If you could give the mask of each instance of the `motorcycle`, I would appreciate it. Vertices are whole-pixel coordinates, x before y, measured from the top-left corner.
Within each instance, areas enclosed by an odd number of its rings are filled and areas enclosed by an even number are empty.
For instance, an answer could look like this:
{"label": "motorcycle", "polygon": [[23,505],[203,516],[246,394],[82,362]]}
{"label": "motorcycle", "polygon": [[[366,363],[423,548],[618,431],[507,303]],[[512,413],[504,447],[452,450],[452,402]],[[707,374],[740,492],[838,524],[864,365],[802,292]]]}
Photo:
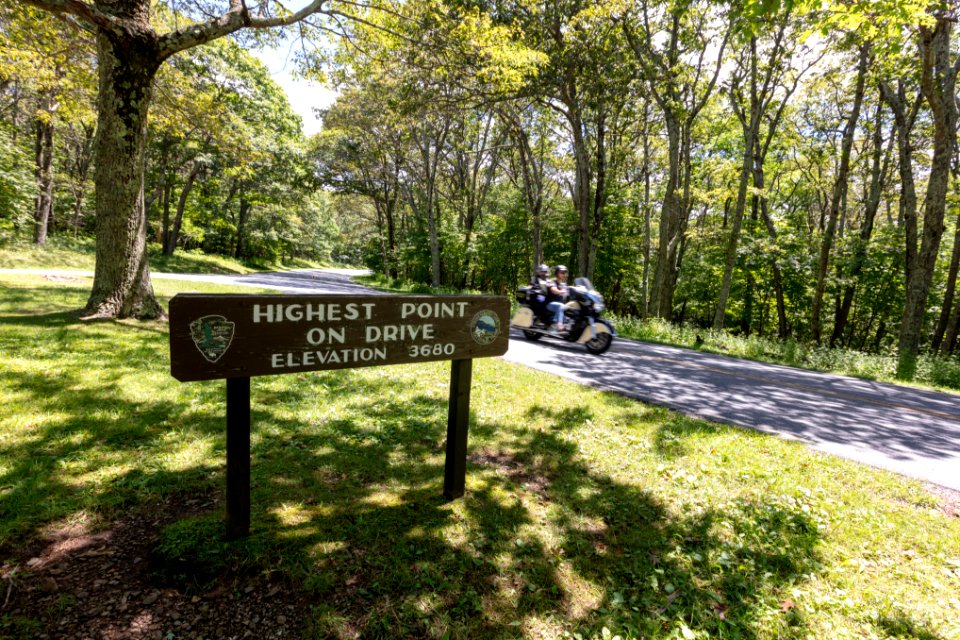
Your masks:
{"label": "motorcycle", "polygon": [[544,337],[558,338],[570,342],[583,344],[589,353],[596,355],[606,352],[610,347],[616,334],[613,324],[607,320],[599,318],[605,307],[602,295],[594,289],[589,279],[578,277],[572,286],[568,287],[569,295],[564,307],[565,322],[563,330],[557,332],[549,330],[551,314],[547,307],[547,302],[542,292],[531,286],[518,287],[515,299],[522,304],[511,320],[511,326],[521,329],[527,340],[536,341]]}

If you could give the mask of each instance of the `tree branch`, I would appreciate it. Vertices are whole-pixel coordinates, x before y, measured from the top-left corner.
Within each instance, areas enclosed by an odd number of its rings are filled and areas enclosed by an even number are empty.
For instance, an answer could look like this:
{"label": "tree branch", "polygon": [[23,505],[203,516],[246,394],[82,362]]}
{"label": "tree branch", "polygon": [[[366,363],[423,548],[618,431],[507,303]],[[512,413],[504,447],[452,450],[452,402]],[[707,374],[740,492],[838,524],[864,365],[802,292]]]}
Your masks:
{"label": "tree branch", "polygon": [[75,16],[88,23],[104,30],[117,31],[125,28],[122,20],[102,12],[93,5],[81,0],[23,0],[28,4],[43,10],[57,14]]}
{"label": "tree branch", "polygon": [[326,0],[314,0],[297,12],[275,17],[258,17],[251,15],[243,0],[231,0],[229,10],[219,17],[210,21],[189,26],[163,35],[159,40],[161,57],[165,59],[179,52],[214,40],[245,28],[265,29],[292,25],[314,14],[321,13]]}

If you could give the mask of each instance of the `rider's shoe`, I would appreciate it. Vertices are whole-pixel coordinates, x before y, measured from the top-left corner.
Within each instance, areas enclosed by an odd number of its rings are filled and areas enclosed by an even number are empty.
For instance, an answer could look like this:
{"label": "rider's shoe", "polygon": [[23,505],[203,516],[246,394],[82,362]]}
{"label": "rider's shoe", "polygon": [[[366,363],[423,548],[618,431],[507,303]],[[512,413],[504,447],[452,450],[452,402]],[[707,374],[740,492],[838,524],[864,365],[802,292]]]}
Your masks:
{"label": "rider's shoe", "polygon": [[564,324],[554,323],[550,325],[549,331],[555,333],[561,333],[565,331]]}

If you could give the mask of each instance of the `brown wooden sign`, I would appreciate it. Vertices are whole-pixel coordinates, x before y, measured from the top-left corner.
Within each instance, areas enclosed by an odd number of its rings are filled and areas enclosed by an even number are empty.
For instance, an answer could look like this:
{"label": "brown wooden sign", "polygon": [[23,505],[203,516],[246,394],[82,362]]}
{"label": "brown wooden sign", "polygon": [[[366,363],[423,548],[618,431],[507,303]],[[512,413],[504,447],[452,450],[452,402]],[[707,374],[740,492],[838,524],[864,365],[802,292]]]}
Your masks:
{"label": "brown wooden sign", "polygon": [[509,303],[503,296],[398,296],[179,294],[169,302],[171,373],[177,380],[184,381],[247,377],[322,370],[442,360],[459,360],[502,355],[508,349]]}

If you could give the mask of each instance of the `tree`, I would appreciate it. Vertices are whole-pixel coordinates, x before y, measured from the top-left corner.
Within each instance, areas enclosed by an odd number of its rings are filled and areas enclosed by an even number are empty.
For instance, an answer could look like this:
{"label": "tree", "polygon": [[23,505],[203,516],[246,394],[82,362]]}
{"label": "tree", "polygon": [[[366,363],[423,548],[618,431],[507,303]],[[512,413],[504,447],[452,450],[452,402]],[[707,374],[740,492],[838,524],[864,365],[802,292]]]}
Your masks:
{"label": "tree", "polygon": [[920,336],[944,227],[944,219],[951,164],[957,145],[958,108],[956,91],[957,75],[960,70],[960,55],[956,55],[952,40],[953,24],[957,19],[956,7],[935,5],[931,7],[932,23],[920,24],[917,31],[921,69],[921,92],[933,116],[934,132],[934,145],[925,201],[923,233],[915,264],[907,283],[907,297],[904,306],[899,343],[897,374],[900,378],[911,379],[915,372],[920,343]]}
{"label": "tree", "polygon": [[834,241],[841,210],[846,201],[851,153],[866,86],[866,79],[869,57],[869,46],[863,43],[859,48],[857,72],[855,83],[853,102],[843,130],[839,164],[832,191],[826,225],[821,242],[811,316],[811,328],[812,338],[816,343],[821,340],[822,322],[821,311],[826,285],[826,278],[830,255]]}
{"label": "tree", "polygon": [[890,136],[890,142],[885,153],[883,146],[883,102],[878,100],[871,139],[872,145],[870,168],[870,181],[859,236],[854,242],[854,251],[850,267],[846,277],[848,282],[844,289],[842,300],[838,306],[830,343],[832,349],[842,337],[846,327],[852,305],[857,283],[867,259],[868,247],[873,233],[876,216],[879,209],[892,155],[893,135]]}
{"label": "tree", "polygon": [[401,194],[401,171],[406,162],[406,131],[391,114],[383,93],[371,88],[346,90],[324,115],[324,130],[311,141],[311,154],[319,183],[342,193],[364,195],[372,201],[376,214],[380,255],[384,274],[393,277],[399,276],[397,257],[397,211]]}
{"label": "tree", "polygon": [[5,130],[0,127],[0,240],[8,233],[17,231],[29,218],[28,207],[32,190],[31,179],[25,155],[13,142]]}
{"label": "tree", "polygon": [[640,3],[638,15],[626,14],[620,23],[645,81],[662,112],[668,140],[668,165],[659,225],[659,240],[653,290],[650,301],[652,315],[669,319],[673,314],[673,298],[679,271],[680,248],[686,233],[691,203],[691,156],[693,127],[715,88],[731,31],[731,22],[719,9],[706,2],[656,3],[652,1]]}
{"label": "tree", "polygon": [[69,121],[83,120],[90,110],[93,83],[92,42],[76,25],[63,23],[32,7],[22,5],[4,6],[0,10],[0,76],[15,76],[28,96],[34,153],[34,173],[36,185],[33,218],[33,243],[41,245],[46,242],[53,216],[55,131],[58,120],[62,118]]}
{"label": "tree", "polygon": [[[264,29],[295,24],[315,15],[333,13],[328,1],[314,0],[296,12],[289,12],[272,3],[260,3],[256,14],[241,0],[230,0],[229,6],[214,17],[198,22],[183,20],[180,27],[159,34],[151,20],[155,5],[149,0],[131,0],[124,2],[108,0],[26,0],[29,4],[64,17],[68,22],[78,21],[95,32],[99,73],[97,134],[94,152],[96,193],[96,264],[93,288],[85,309],[85,318],[156,317],[165,315],[153,293],[146,253],[146,221],[144,197],[144,159],[147,137],[147,116],[152,100],[154,80],[162,64],[173,55],[245,29]],[[209,16],[216,4],[204,3],[196,7],[199,16]]]}
{"label": "tree", "polygon": [[[763,162],[790,96],[796,89],[801,76],[813,65],[800,61],[807,66],[796,71],[792,69],[791,52],[796,48],[802,23],[792,15],[792,7],[786,5],[781,11],[756,18],[749,15],[742,17],[735,33],[738,45],[743,45],[735,55],[736,67],[730,77],[727,89],[732,108],[740,123],[743,133],[743,154],[736,200],[732,214],[721,288],[713,323],[714,330],[722,329],[725,323],[726,307],[736,260],[743,215],[746,207],[747,189],[751,181],[760,194],[763,190]],[[774,279],[777,287],[781,334],[785,332],[779,266],[773,263]],[[773,229],[765,201],[760,203],[768,230]],[[768,125],[765,139],[761,140],[761,129],[765,121]]]}

